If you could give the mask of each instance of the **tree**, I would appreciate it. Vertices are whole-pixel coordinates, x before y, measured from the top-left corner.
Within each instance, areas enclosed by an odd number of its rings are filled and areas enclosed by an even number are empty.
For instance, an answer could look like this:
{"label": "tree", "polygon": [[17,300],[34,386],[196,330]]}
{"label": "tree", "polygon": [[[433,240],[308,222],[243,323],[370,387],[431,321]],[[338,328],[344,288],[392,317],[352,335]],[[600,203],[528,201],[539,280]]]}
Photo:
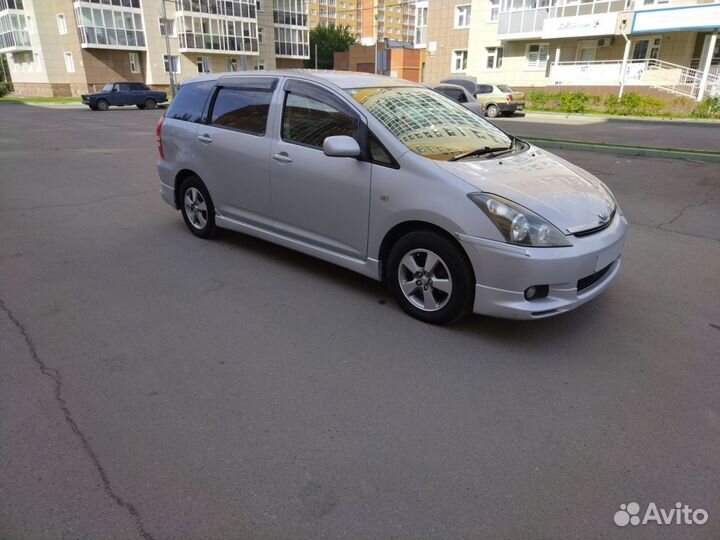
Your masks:
{"label": "tree", "polygon": [[310,47],[310,59],[305,61],[305,68],[315,68],[315,49],[317,44],[317,67],[320,69],[333,69],[334,63],[333,53],[347,51],[351,45],[356,42],[355,37],[349,32],[347,27],[336,27],[334,24],[327,27],[322,27],[318,26],[310,31],[309,39]]}

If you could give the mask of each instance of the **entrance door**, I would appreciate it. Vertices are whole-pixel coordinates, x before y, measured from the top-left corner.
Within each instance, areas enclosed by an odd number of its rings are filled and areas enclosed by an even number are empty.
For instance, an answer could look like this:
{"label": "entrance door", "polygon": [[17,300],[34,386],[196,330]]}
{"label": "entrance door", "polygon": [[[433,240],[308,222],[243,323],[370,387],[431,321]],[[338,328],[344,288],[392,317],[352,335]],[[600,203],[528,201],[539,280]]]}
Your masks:
{"label": "entrance door", "polygon": [[661,43],[661,37],[653,36],[652,37],[644,38],[637,40],[633,48],[632,57],[633,60],[651,60],[658,59],[659,51]]}

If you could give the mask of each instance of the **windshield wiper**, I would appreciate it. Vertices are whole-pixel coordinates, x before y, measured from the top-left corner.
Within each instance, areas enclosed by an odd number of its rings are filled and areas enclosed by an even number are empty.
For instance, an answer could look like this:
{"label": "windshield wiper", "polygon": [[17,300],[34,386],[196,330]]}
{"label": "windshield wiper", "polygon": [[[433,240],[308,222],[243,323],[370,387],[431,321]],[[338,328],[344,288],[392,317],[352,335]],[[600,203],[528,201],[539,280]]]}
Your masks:
{"label": "windshield wiper", "polygon": [[448,161],[455,161],[469,157],[475,156],[488,155],[488,158],[492,158],[502,154],[508,153],[515,150],[516,144],[516,138],[512,137],[510,147],[491,147],[487,146],[467,152],[456,155],[449,159]]}

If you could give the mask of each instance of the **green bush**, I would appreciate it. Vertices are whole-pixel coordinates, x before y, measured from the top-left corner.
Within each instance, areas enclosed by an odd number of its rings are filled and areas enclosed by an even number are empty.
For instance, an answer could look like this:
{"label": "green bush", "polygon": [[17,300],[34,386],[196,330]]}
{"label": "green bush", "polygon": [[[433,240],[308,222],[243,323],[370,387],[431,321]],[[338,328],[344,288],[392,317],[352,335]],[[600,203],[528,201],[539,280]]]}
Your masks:
{"label": "green bush", "polygon": [[589,95],[583,92],[560,92],[558,95],[558,100],[560,104],[560,108],[563,112],[574,113],[582,113],[586,112],[588,108],[588,104],[590,100]]}
{"label": "green bush", "polygon": [[525,100],[533,107],[538,109],[542,109],[547,106],[551,96],[554,94],[547,93],[542,91],[534,90],[529,92]]}
{"label": "green bush", "polygon": [[705,97],[703,100],[691,113],[691,117],[714,119],[720,119],[720,97]]}
{"label": "green bush", "polygon": [[651,116],[661,114],[666,105],[664,101],[659,98],[651,96],[646,96],[634,93],[628,93],[619,98],[614,95],[607,95],[604,102],[605,112],[611,114],[622,115]]}
{"label": "green bush", "polygon": [[11,89],[11,87],[10,83],[0,83],[0,97],[3,97],[10,93]]}

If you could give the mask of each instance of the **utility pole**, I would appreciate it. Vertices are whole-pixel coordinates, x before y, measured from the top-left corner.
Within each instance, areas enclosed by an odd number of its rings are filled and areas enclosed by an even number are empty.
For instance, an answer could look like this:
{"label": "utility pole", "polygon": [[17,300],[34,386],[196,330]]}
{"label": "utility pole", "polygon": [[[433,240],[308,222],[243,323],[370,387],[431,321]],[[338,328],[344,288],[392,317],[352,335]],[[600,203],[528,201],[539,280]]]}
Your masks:
{"label": "utility pole", "polygon": [[167,0],[160,0],[161,8],[161,18],[165,34],[166,53],[168,60],[168,67],[170,83],[170,88],[171,98],[174,98],[175,94],[175,65],[171,54],[169,30],[166,8],[165,4]]}
{"label": "utility pole", "polygon": [[316,41],[314,48],[315,67],[316,71],[318,68],[318,46]]}

